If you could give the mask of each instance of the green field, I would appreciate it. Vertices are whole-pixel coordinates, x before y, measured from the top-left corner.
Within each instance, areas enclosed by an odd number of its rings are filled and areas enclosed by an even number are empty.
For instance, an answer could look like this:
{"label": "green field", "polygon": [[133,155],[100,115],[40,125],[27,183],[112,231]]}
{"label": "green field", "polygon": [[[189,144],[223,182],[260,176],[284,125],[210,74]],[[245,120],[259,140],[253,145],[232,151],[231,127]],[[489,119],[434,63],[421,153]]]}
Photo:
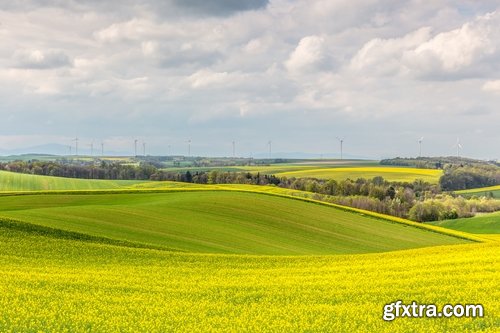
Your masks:
{"label": "green field", "polygon": [[329,254],[377,252],[436,245],[464,243],[463,240],[438,233],[415,228],[409,228],[404,225],[341,210],[333,207],[271,195],[257,193],[224,191],[191,191],[185,192],[128,194],[68,195],[29,195],[0,197],[0,216],[49,227],[109,238],[158,246],[178,251],[210,253],[283,254]]}
{"label": "green field", "polygon": [[346,179],[357,180],[355,179],[362,178],[369,179],[380,176],[389,181],[408,182],[412,182],[417,179],[420,179],[432,183],[437,183],[442,173],[442,170],[428,169],[424,169],[401,167],[387,167],[380,166],[376,167],[353,167],[309,169],[305,170],[281,172],[275,174],[276,176],[289,178],[293,177],[298,178],[306,178],[306,177],[322,179],[333,179],[338,181]]}
{"label": "green field", "polygon": [[477,234],[500,234],[500,212],[494,212],[496,213],[485,214],[481,214],[471,218],[466,218],[433,222],[430,222],[429,224],[446,228]]}
{"label": "green field", "polygon": [[0,171],[0,191],[25,191],[48,190],[81,190],[104,189],[114,189],[126,187],[135,184],[140,183],[140,181],[119,180],[91,180],[70,178],[43,176],[17,173],[4,171]]}
{"label": "green field", "polygon": [[487,196],[487,197],[491,195],[495,198],[500,198],[500,185],[488,187],[472,189],[467,190],[455,191],[456,194],[459,194],[465,197],[470,197],[474,195],[479,197],[483,196]]}

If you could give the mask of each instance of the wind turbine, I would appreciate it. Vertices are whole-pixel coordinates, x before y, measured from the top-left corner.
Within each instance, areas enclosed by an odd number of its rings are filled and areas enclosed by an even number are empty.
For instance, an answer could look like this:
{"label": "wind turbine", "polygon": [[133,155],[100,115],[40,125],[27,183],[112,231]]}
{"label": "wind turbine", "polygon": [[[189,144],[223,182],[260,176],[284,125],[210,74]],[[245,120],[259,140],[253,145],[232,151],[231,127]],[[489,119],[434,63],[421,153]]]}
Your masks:
{"label": "wind turbine", "polygon": [[71,141],[75,141],[75,156],[78,156],[78,140],[79,140],[77,136],[76,138]]}
{"label": "wind turbine", "polygon": [[191,139],[189,139],[188,142],[188,157],[190,157],[191,149]]}
{"label": "wind turbine", "polygon": [[232,144],[232,153],[234,159],[235,157],[235,142],[233,139]]}
{"label": "wind turbine", "polygon": [[146,142],[143,142],[143,156],[146,156]]}
{"label": "wind turbine", "polygon": [[104,143],[102,140],[101,145],[101,155],[103,158],[104,154]]}
{"label": "wind turbine", "polygon": [[91,157],[93,157],[93,149],[94,145],[93,141],[89,144],[91,152]]}
{"label": "wind turbine", "polygon": [[419,157],[423,156],[422,155],[422,143],[424,139],[424,137],[422,137],[418,140],[419,146]]}
{"label": "wind turbine", "polygon": [[337,139],[340,143],[340,158],[342,161],[343,157],[343,146],[344,138],[335,137],[337,138]]}
{"label": "wind turbine", "polygon": [[137,157],[137,146],[138,140],[136,139],[134,139],[134,149],[135,157]]}
{"label": "wind turbine", "polygon": [[271,160],[272,154],[272,141],[269,140],[268,142],[269,150],[269,157]]}
{"label": "wind turbine", "polygon": [[460,140],[457,136],[456,150],[457,148],[457,156],[459,159],[460,155],[460,150],[464,148],[463,147],[460,143]]}

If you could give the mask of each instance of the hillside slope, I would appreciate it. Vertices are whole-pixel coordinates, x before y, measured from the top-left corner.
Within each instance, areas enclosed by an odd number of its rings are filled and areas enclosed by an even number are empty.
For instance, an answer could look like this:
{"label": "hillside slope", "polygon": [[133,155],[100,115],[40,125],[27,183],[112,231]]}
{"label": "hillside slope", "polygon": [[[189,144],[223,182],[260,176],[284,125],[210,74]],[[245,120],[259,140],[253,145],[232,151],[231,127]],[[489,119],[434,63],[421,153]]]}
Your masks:
{"label": "hillside slope", "polygon": [[0,197],[0,216],[45,226],[115,239],[154,245],[182,251],[210,253],[284,254],[329,254],[379,252],[428,246],[463,243],[468,241],[439,233],[428,231],[328,206],[278,196],[246,192],[227,191],[182,191],[162,193],[112,194],[63,194],[6,196]]}
{"label": "hillside slope", "polygon": [[496,212],[494,213],[477,215],[477,216],[470,218],[465,218],[452,220],[448,220],[432,222],[428,223],[429,224],[442,227],[465,232],[477,234],[500,234],[500,212]]}

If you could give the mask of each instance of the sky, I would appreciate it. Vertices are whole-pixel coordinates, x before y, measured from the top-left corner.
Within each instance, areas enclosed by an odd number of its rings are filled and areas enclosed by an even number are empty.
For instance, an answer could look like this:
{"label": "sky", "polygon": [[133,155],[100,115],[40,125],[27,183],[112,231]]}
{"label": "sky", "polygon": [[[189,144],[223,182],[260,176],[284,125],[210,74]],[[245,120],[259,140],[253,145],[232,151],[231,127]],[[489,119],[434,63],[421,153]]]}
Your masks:
{"label": "sky", "polygon": [[147,154],[187,154],[189,139],[192,155],[231,156],[233,140],[239,157],[267,153],[269,140],[274,154],[300,152],[327,156],[339,156],[339,138],[344,138],[344,154],[368,158],[407,157],[419,155],[418,141],[422,136],[422,156],[455,156],[458,137],[462,156],[485,159],[500,159],[500,4],[498,0],[471,1],[285,0],[114,0],[22,0],[0,2],[0,152],[44,144],[74,145],[73,138],[79,137],[80,149],[104,142],[106,151],[133,153],[134,139],[147,143]]}

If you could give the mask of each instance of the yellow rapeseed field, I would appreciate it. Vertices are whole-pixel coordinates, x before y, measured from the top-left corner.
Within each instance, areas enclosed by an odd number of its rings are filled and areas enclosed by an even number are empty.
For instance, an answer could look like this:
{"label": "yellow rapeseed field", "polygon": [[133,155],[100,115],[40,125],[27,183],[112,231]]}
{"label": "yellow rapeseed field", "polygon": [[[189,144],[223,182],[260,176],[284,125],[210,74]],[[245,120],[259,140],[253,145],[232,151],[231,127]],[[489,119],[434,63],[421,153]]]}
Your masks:
{"label": "yellow rapeseed field", "polygon": [[324,179],[333,179],[339,181],[346,179],[357,180],[355,179],[362,178],[369,179],[380,176],[389,181],[410,182],[420,179],[432,183],[437,183],[442,174],[442,170],[413,168],[407,167],[387,167],[376,166],[372,167],[350,167],[328,168],[322,168],[302,170],[283,172],[276,173],[276,176],[289,178],[293,177],[298,178],[307,178],[305,177]]}
{"label": "yellow rapeseed field", "polygon": [[[137,249],[46,237],[3,228],[0,233],[0,332],[155,332],[178,331],[188,332],[211,331],[231,332],[242,331],[293,332],[302,331],[315,332],[495,332],[500,328],[499,243],[493,240],[489,242],[401,251],[379,254],[287,257],[283,256],[211,255],[177,254],[157,250]],[[397,300],[405,302],[433,303],[440,307],[446,303],[482,303],[485,309],[485,318],[399,318],[391,322],[382,321],[383,305]]]}

